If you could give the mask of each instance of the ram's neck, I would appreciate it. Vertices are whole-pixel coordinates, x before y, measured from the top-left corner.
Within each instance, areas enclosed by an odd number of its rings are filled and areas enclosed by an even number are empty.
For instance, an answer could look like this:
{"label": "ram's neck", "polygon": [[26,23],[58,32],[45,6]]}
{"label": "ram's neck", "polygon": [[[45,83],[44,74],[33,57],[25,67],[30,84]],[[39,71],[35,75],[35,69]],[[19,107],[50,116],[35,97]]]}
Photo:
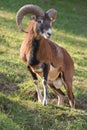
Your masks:
{"label": "ram's neck", "polygon": [[29,61],[29,65],[33,66],[39,64],[39,60],[37,58],[37,53],[39,49],[40,41],[41,40],[33,39],[32,42],[32,46],[31,47]]}

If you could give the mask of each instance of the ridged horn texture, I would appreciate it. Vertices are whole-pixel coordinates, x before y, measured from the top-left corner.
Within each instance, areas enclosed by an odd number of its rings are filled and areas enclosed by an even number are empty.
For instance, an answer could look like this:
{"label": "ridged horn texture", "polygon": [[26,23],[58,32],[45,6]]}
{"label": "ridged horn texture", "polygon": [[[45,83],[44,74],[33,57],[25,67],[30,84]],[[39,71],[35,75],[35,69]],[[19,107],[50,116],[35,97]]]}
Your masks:
{"label": "ridged horn texture", "polygon": [[50,18],[51,18],[54,22],[57,16],[57,11],[54,9],[50,9],[46,12]]}
{"label": "ridged horn texture", "polygon": [[29,5],[25,5],[18,10],[16,17],[16,21],[19,29],[24,32],[27,32],[25,31],[24,30],[22,26],[22,21],[23,17],[27,14],[32,14],[38,16],[44,16],[44,12],[39,6],[30,4]]}

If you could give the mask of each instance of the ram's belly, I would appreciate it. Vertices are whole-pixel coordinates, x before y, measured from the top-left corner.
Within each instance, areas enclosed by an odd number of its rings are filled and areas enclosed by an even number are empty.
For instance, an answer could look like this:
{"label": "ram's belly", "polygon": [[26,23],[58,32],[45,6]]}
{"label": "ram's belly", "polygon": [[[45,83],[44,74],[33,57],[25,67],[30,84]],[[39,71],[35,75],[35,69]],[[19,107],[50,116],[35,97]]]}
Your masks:
{"label": "ram's belly", "polygon": [[58,80],[53,81],[53,86],[54,84],[55,88],[60,89],[62,86],[62,79],[60,78],[56,79]]}
{"label": "ram's belly", "polygon": [[60,72],[58,72],[58,69],[53,67],[54,66],[50,65],[50,71],[48,76],[48,80],[52,81],[56,80]]}
{"label": "ram's belly", "polygon": [[[60,72],[58,72],[58,69],[53,67],[54,66],[50,65],[50,70],[48,76],[48,80],[52,81],[56,80]],[[41,77],[43,77],[43,73],[42,66],[40,64],[39,67],[38,65],[36,69],[33,70]]]}

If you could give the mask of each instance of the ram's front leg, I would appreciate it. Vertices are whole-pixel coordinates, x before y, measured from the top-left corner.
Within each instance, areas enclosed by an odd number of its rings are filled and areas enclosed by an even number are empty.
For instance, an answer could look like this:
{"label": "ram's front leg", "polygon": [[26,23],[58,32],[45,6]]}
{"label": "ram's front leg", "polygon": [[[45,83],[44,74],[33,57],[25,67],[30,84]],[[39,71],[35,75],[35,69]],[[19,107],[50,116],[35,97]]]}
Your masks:
{"label": "ram's front leg", "polygon": [[28,67],[27,67],[31,74],[34,81],[34,83],[36,87],[37,94],[38,98],[38,102],[41,102],[42,104],[43,100],[43,99],[40,89],[37,76],[32,70],[29,65]]}
{"label": "ram's front leg", "polygon": [[43,78],[42,82],[44,91],[43,94],[44,94],[43,99],[43,105],[47,105],[48,104],[48,100],[47,87],[47,80],[49,69],[49,65],[44,63],[43,66]]}
{"label": "ram's front leg", "polygon": [[38,98],[38,102],[42,103],[43,102],[43,98],[41,92],[39,85],[38,80],[34,80],[34,84],[36,85],[36,89]]}

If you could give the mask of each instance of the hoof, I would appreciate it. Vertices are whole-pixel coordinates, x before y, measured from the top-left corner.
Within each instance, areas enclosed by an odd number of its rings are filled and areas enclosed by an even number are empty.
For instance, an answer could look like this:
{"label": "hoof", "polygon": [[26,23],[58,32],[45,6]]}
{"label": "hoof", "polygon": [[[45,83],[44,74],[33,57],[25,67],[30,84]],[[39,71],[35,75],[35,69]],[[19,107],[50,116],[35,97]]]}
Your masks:
{"label": "hoof", "polygon": [[43,100],[43,104],[44,106],[48,105],[48,100]]}
{"label": "hoof", "polygon": [[42,98],[38,97],[38,101],[39,103],[43,103],[43,98],[41,97]]}

